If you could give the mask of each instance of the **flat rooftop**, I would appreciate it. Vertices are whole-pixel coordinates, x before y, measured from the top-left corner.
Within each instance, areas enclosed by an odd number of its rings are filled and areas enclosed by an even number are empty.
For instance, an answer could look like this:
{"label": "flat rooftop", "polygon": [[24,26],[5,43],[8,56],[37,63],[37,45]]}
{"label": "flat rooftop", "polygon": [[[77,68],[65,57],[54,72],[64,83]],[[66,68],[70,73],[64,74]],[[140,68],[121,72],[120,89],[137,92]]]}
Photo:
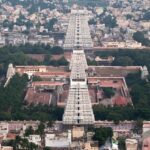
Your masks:
{"label": "flat rooftop", "polygon": [[88,71],[90,77],[91,76],[93,75],[90,75],[91,73],[91,72],[95,74],[94,76],[101,77],[123,77],[127,76],[127,74],[131,73],[135,73],[139,71],[141,67],[139,66],[130,66],[126,67],[118,66],[89,66],[87,73]]}

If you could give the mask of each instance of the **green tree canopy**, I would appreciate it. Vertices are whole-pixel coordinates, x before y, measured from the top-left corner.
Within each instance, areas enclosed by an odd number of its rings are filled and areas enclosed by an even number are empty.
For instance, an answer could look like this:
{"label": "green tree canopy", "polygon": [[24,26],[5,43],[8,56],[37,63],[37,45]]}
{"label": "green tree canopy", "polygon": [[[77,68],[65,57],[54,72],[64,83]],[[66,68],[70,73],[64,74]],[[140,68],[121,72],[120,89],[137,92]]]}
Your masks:
{"label": "green tree canopy", "polygon": [[107,127],[109,128],[101,127],[99,128],[94,129],[94,133],[95,133],[93,137],[94,140],[98,141],[100,146],[102,146],[106,141],[107,140],[112,138],[113,134],[112,128]]}

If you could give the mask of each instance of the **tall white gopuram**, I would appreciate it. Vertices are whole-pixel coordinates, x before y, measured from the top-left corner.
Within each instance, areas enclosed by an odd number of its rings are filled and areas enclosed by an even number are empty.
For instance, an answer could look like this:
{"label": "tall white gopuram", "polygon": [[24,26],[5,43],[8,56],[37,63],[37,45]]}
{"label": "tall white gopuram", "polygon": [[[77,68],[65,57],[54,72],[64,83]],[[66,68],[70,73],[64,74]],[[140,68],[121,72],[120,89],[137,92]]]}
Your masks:
{"label": "tall white gopuram", "polygon": [[88,12],[87,10],[72,10],[67,31],[64,44],[64,48],[67,49],[73,49],[75,47],[81,47],[85,49],[90,48],[94,47],[93,46],[93,43],[91,38],[90,31],[88,24],[89,17]]}
{"label": "tall white gopuram", "polygon": [[94,120],[95,121],[93,112],[90,98],[87,83],[87,79],[86,74],[87,64],[84,52],[84,50],[74,50],[73,52],[71,61],[70,66],[71,72],[70,81],[70,85],[69,94],[65,110],[63,117],[63,124],[70,125],[89,125],[94,124]]}
{"label": "tall white gopuram", "polygon": [[10,80],[15,74],[15,67],[14,69],[13,64],[9,64],[7,71],[6,78],[7,79],[4,85],[5,88],[8,84]]}

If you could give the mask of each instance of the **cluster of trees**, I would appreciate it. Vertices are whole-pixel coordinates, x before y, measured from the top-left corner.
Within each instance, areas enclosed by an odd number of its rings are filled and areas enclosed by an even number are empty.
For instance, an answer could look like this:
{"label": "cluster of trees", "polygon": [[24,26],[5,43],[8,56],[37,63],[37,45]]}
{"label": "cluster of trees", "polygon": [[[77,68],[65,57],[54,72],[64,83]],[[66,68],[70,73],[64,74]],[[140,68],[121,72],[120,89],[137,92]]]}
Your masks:
{"label": "cluster of trees", "polygon": [[126,137],[120,137],[116,140],[118,140],[118,148],[121,150],[126,150],[126,144],[125,143]]}
{"label": "cluster of trees", "polygon": [[[64,66],[68,65],[68,61],[63,57],[59,60],[53,61],[55,60],[51,60],[51,55],[60,55],[64,53],[63,48],[62,48],[58,46],[52,47],[48,45],[44,45],[38,44],[37,45],[25,44],[26,45],[15,46],[11,46],[11,45],[0,48],[0,75],[2,75],[6,74],[6,71],[9,63],[13,63],[15,65],[49,65],[60,66]],[[43,62],[38,62],[37,60],[33,60],[33,59],[28,57],[26,54],[45,54],[45,58]]]}
{"label": "cluster of trees", "polygon": [[17,150],[21,148],[24,149],[33,150],[37,150],[38,148],[38,146],[37,145],[33,143],[28,141],[29,140],[25,138],[21,138],[20,136],[17,136],[15,140],[11,140],[6,142],[5,141],[1,144],[4,146],[12,146],[14,150]]}
{"label": "cluster of trees", "polygon": [[52,18],[52,19],[48,21],[45,25],[45,28],[49,29],[48,30],[48,31],[52,31],[53,29],[54,24],[58,21],[57,20],[56,18]]}
{"label": "cluster of trees", "polygon": [[[76,3],[81,6],[85,6],[89,7],[87,6],[93,7],[97,6],[106,7],[108,5],[108,1],[104,0],[99,0],[101,1],[95,0],[90,1],[92,0],[76,0]],[[69,4],[71,5],[74,4],[74,0],[69,0]]]}
{"label": "cluster of trees", "polygon": [[24,45],[14,46],[9,46],[5,48],[7,48],[11,51],[17,52],[15,51],[20,51],[26,54],[47,54],[56,55],[63,54],[64,52],[63,48],[62,48],[58,46],[51,47],[50,45],[38,44],[32,45],[28,43]]}
{"label": "cluster of trees", "polygon": [[63,108],[60,108],[52,106],[47,106],[39,105],[33,106],[35,105],[29,105],[31,106],[26,105],[25,100],[24,102],[25,90],[27,85],[28,79],[27,75],[19,76],[17,73],[11,80],[7,87],[5,89],[1,84],[0,89],[0,104],[1,102],[0,109],[0,120],[39,120],[43,121],[50,120],[61,120],[64,111]]}
{"label": "cluster of trees", "polygon": [[5,0],[5,2],[8,2],[12,4],[12,6],[18,5],[22,5],[23,7],[27,8],[27,9],[29,12],[31,14],[35,12],[39,12],[38,11],[39,6],[41,10],[44,9],[49,8],[51,10],[55,9],[55,7],[54,3],[46,3],[42,0],[12,0],[14,1],[10,0]]}
{"label": "cluster of trees", "polygon": [[126,17],[127,20],[129,20],[133,18],[133,15],[129,14],[127,14]]}
{"label": "cluster of trees", "polygon": [[102,20],[102,23],[104,23],[106,27],[113,28],[117,26],[117,22],[115,17],[110,15],[106,15],[108,16],[104,16]]}
{"label": "cluster of trees", "polygon": [[[115,123],[118,123],[120,119],[121,121],[126,120],[135,120],[142,119],[149,120],[150,118],[150,109],[149,111],[150,104],[150,100],[149,102],[150,96],[150,75],[148,78],[149,81],[141,80],[141,74],[142,73],[138,72],[137,73],[129,74],[127,75],[126,80],[128,86],[130,90],[130,95],[131,95],[134,107],[130,105],[129,105],[122,107],[118,106],[110,107],[106,107],[99,105],[93,107],[94,112],[96,120],[114,120]],[[114,65],[124,66],[129,65],[138,65],[142,66],[147,65],[149,71],[150,69],[150,51],[144,51],[146,50],[141,51],[127,50],[120,50],[116,51],[98,52],[94,53],[99,56],[105,57],[110,56],[110,55],[115,57],[115,61],[111,64]]]}
{"label": "cluster of trees", "polygon": [[144,14],[142,19],[145,20],[149,21],[150,19],[150,10],[147,10]]}
{"label": "cluster of trees", "polygon": [[88,23],[90,25],[96,25],[97,23],[97,21],[93,18],[89,20]]}
{"label": "cluster of trees", "polygon": [[41,136],[41,138],[44,134],[45,124],[43,122],[39,122],[41,123],[39,124],[37,129],[35,130],[31,127],[33,126],[29,126],[25,131],[24,136],[27,137],[30,135],[36,134],[37,136],[37,134]]}
{"label": "cluster of trees", "polygon": [[122,3],[122,1],[117,1],[112,5],[114,9],[115,8],[122,8],[123,1]]}
{"label": "cluster of trees", "polygon": [[117,51],[111,51],[95,52],[96,57],[97,56],[104,57],[112,56],[116,58],[115,59],[112,64],[112,65],[117,66],[126,66],[130,65],[128,66],[135,65],[142,66],[146,65],[150,70],[150,51],[148,50],[139,50],[139,51],[135,49],[135,50],[120,49]]}
{"label": "cluster of trees", "polygon": [[113,135],[113,133],[112,128],[101,127],[99,128],[95,128],[94,130],[94,134],[93,138],[94,140],[99,142],[99,146],[100,146],[104,145],[107,140],[109,140],[110,141]]}
{"label": "cluster of trees", "polygon": [[58,60],[50,60],[48,64],[48,65],[57,66],[68,66],[69,62],[64,58],[66,57],[63,57]]}
{"label": "cluster of trees", "polygon": [[27,31],[26,29],[27,32],[32,26],[33,28],[33,24],[32,21],[28,20],[25,19],[24,15],[21,14],[19,18],[17,19],[15,23],[12,21],[7,20],[9,19],[5,19],[2,24],[3,27],[6,28],[8,28],[11,32],[13,30],[14,26],[15,25],[22,26],[26,26],[27,27]]}
{"label": "cluster of trees", "polygon": [[115,91],[113,88],[109,87],[104,87],[102,88],[104,93],[104,94],[107,98],[111,98],[113,95],[114,97]]}
{"label": "cluster of trees", "polygon": [[140,73],[136,73],[138,74],[129,74],[126,78],[127,83],[129,88],[131,89],[130,94],[131,95],[134,106],[128,105],[123,107],[121,106],[107,107],[99,105],[93,107],[94,112],[96,120],[114,120],[115,123],[118,123],[119,121],[128,120],[135,120],[142,119],[149,120],[150,118],[150,109],[149,111],[150,104],[150,100],[149,102],[150,96],[150,92],[149,94],[150,88],[150,82],[148,82],[141,80],[140,75]]}
{"label": "cluster of trees", "polygon": [[140,31],[138,31],[133,34],[133,39],[138,42],[142,43],[143,46],[150,46],[150,40],[149,39],[144,37],[144,33]]}

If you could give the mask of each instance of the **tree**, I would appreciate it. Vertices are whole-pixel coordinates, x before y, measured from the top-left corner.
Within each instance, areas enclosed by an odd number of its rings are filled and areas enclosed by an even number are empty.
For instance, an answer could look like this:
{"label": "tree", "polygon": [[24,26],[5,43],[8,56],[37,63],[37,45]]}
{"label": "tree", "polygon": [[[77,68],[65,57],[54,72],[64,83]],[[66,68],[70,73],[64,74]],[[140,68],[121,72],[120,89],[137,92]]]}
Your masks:
{"label": "tree", "polygon": [[68,61],[63,57],[58,60],[51,60],[49,63],[49,65],[56,66],[67,66],[68,65]]}
{"label": "tree", "polygon": [[118,144],[119,150],[126,150],[126,147],[125,142],[126,138],[125,137],[121,137],[119,138],[118,139]]}
{"label": "tree", "polygon": [[150,40],[144,37],[144,33],[140,31],[138,31],[133,34],[133,39],[138,42],[141,43],[142,43],[142,45],[146,46],[150,46]]}
{"label": "tree", "polygon": [[132,66],[133,65],[133,61],[132,58],[131,58],[127,56],[122,56],[117,58],[116,58],[113,63],[113,65],[120,66]]}
{"label": "tree", "polygon": [[106,27],[113,28],[117,26],[117,23],[116,18],[110,15],[106,16],[105,16],[102,21],[105,25]]}
{"label": "tree", "polygon": [[93,18],[89,20],[88,23],[90,25],[96,25],[97,23],[97,21]]}
{"label": "tree", "polygon": [[145,12],[143,16],[143,20],[145,20],[149,21],[150,19],[150,10],[149,10]]}
{"label": "tree", "polygon": [[37,150],[38,146],[37,145],[33,143],[28,141],[28,139],[19,137],[18,135],[15,140],[15,142],[14,140],[12,147],[13,145],[14,150],[17,150],[21,148],[22,149],[35,150]]}
{"label": "tree", "polygon": [[25,131],[24,137],[25,135],[26,137],[30,135],[34,134],[34,130],[33,130],[32,126],[29,126]]}
{"label": "tree", "polygon": [[130,14],[127,14],[126,17],[127,20],[129,20],[133,18],[134,17]]}
{"label": "tree", "polygon": [[102,88],[104,93],[107,98],[112,98],[110,97],[114,96],[115,92],[113,88],[105,87]]}
{"label": "tree", "polygon": [[142,134],[143,124],[143,120],[139,120],[139,119],[134,123],[134,127],[133,132],[137,134]]}
{"label": "tree", "polygon": [[45,28],[49,29],[48,30],[48,31],[52,31],[53,29],[54,24],[58,21],[57,20],[56,18],[52,18],[52,19],[48,21],[45,25]]}
{"label": "tree", "polygon": [[42,78],[38,76],[33,76],[32,79],[33,83],[35,81],[42,81]]}
{"label": "tree", "polygon": [[52,127],[54,122],[51,120],[49,120],[47,124],[48,127]]}
{"label": "tree", "polygon": [[38,129],[35,131],[36,133],[41,135],[41,137],[44,133],[45,126],[43,122],[40,122],[39,126],[38,124]]}
{"label": "tree", "polygon": [[2,25],[4,26],[2,27],[9,28],[10,31],[12,31],[14,26],[14,23],[9,21],[9,20],[6,19],[4,20]]}
{"label": "tree", "polygon": [[51,56],[52,55],[48,54],[44,56],[44,64],[47,65],[49,64]]}
{"label": "tree", "polygon": [[56,46],[54,47],[50,50],[51,54],[56,55],[63,54],[64,52],[63,48],[59,47],[60,46]]}
{"label": "tree", "polygon": [[99,142],[99,145],[102,146],[106,141],[107,140],[112,138],[113,134],[112,128],[107,127],[109,128],[101,127],[99,128],[94,129],[94,134],[93,139]]}

